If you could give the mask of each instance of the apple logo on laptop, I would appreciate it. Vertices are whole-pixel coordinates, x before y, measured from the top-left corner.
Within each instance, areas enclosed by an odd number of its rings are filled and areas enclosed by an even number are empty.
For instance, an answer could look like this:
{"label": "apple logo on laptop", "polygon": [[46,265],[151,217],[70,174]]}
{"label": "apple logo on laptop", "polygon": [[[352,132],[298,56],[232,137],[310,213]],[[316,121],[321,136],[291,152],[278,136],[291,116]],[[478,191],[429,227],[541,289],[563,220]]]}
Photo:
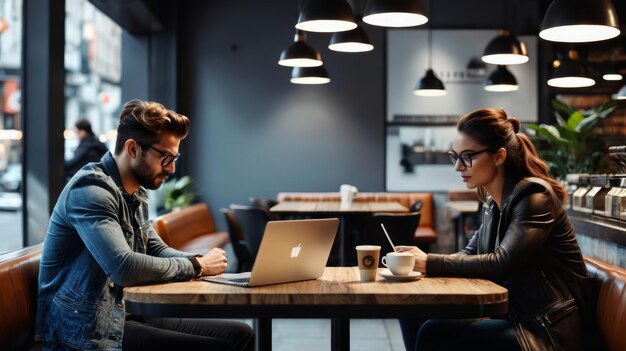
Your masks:
{"label": "apple logo on laptop", "polygon": [[292,248],[291,253],[291,258],[295,258],[298,257],[301,249],[301,243],[297,246]]}

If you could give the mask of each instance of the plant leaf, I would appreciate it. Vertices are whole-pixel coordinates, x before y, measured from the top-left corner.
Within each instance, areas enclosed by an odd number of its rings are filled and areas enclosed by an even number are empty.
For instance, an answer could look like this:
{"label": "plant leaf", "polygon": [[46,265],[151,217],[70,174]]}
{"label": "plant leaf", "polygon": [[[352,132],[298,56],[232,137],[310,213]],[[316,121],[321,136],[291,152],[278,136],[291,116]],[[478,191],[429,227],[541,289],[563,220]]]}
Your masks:
{"label": "plant leaf", "polygon": [[[570,130],[577,130],[576,128],[585,117],[582,113],[581,113],[577,111],[570,115],[567,121],[567,128]],[[593,117],[589,117],[587,118],[591,118]]]}
{"label": "plant leaf", "polygon": [[573,113],[577,111],[569,105],[562,101],[557,99],[553,99],[551,104],[553,109],[556,111],[561,112],[564,116],[569,116]]}

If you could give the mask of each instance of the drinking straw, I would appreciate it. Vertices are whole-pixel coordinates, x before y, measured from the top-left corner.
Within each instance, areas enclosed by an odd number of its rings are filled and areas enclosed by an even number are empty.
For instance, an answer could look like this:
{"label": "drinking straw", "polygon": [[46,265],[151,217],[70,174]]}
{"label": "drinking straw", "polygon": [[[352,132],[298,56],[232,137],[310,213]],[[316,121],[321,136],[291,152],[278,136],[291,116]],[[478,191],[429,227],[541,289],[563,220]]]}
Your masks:
{"label": "drinking straw", "polygon": [[392,241],[390,237],[385,228],[383,223],[381,223],[381,226],[388,240],[391,245],[395,253],[396,251],[396,250],[395,246]]}

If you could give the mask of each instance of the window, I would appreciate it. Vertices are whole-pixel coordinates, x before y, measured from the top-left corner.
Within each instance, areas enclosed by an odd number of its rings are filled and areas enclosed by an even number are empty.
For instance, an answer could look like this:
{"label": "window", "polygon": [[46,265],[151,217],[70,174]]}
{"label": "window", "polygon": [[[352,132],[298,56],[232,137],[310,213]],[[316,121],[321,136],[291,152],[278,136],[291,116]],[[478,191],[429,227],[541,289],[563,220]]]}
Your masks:
{"label": "window", "polygon": [[65,144],[65,160],[69,160],[74,156],[74,152],[80,143],[79,136],[74,129],[75,122],[82,118],[90,122],[93,131],[98,139],[106,145],[112,151],[115,143],[118,113],[121,102],[121,47],[122,29],[87,0],[66,0],[66,21],[65,60],[66,77],[65,84],[65,130],[64,134]]}
{"label": "window", "polygon": [[0,0],[0,93],[2,98],[0,108],[0,228],[0,253],[23,247],[22,172],[23,149],[21,111],[21,83],[22,35],[22,0]]}

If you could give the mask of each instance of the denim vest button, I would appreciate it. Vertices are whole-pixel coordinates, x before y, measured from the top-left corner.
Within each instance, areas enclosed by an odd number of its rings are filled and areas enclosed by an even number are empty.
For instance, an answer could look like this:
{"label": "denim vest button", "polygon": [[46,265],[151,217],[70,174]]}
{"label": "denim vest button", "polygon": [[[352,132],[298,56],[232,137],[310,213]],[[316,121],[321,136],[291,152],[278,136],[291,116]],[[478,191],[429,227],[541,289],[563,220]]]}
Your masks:
{"label": "denim vest button", "polygon": [[118,323],[120,321],[118,319],[114,319],[113,321],[114,323]]}

